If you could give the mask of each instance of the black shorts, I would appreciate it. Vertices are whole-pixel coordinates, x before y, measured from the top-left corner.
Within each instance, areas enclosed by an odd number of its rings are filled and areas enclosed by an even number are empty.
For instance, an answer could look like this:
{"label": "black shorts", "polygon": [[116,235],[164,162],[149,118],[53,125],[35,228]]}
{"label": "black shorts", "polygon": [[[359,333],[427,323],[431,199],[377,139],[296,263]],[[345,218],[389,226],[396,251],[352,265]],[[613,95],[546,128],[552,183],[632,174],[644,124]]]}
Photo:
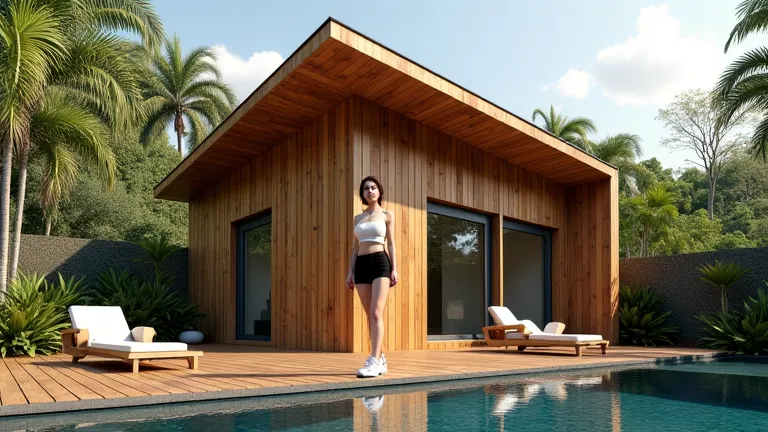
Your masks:
{"label": "black shorts", "polygon": [[354,280],[355,284],[371,284],[377,278],[383,277],[390,278],[391,274],[391,262],[387,253],[383,251],[379,251],[370,254],[360,255],[356,258]]}

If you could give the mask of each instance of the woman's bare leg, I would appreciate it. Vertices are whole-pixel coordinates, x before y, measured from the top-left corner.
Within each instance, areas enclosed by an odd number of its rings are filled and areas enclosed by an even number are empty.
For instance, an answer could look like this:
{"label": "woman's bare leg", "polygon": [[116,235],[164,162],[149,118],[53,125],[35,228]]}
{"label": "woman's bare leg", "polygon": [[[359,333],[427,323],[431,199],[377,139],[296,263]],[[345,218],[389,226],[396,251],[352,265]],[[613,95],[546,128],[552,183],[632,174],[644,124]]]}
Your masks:
{"label": "woman's bare leg", "polygon": [[390,283],[389,278],[378,278],[373,281],[369,306],[370,311],[368,314],[370,333],[371,347],[371,354],[374,358],[379,359],[381,354],[384,336],[384,311],[390,287]]}

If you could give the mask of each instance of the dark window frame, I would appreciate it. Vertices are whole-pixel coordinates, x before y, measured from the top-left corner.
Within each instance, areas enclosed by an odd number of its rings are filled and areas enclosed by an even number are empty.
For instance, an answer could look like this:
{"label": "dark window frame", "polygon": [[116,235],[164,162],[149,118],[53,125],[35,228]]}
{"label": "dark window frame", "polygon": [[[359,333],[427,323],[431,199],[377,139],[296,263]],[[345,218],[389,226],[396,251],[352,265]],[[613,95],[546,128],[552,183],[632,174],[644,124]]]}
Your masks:
{"label": "dark window frame", "polygon": [[[237,275],[236,292],[236,340],[271,341],[271,335],[267,336],[261,336],[245,333],[245,285],[244,287],[245,275],[246,237],[248,231],[261,227],[268,224],[272,224],[272,217],[271,210],[242,222],[237,225],[236,255],[236,271]],[[270,237],[271,242],[273,238],[273,231],[271,228]],[[270,261],[274,258],[270,255]],[[272,315],[269,320],[272,321]]]}
{"label": "dark window frame", "polygon": [[[542,318],[544,326],[552,320],[552,231],[542,227],[512,220],[504,219],[503,223],[501,243],[503,240],[503,230],[507,229],[524,233],[538,236],[543,238],[542,257],[542,281],[544,285],[542,303]],[[504,288],[503,286],[499,288],[503,292]]]}
{"label": "dark window frame", "polygon": [[[492,279],[492,268],[493,258],[492,247],[493,243],[492,234],[492,217],[491,215],[455,207],[445,204],[427,201],[427,214],[434,214],[468,221],[480,224],[484,226],[485,250],[484,276],[485,282],[485,288],[483,291],[484,299],[484,326],[489,326],[492,319],[487,309],[491,305],[493,284]],[[482,328],[477,328],[478,332],[470,334],[430,335],[427,328],[427,341],[456,340],[483,340]],[[427,286],[427,296],[429,290]],[[424,311],[427,315],[429,311]]]}

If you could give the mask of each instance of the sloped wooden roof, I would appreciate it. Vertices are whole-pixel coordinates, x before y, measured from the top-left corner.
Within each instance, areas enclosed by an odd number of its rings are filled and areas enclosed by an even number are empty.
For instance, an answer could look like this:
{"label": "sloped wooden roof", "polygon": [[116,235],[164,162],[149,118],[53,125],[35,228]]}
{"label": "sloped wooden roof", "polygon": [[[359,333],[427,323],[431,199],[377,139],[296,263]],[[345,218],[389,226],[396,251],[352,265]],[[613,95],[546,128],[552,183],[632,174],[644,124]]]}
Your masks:
{"label": "sloped wooden roof", "polygon": [[517,165],[565,185],[577,185],[609,177],[615,173],[615,168],[392,51],[331,18],[327,21],[236,109],[155,188],[155,196],[162,199],[187,201],[198,192],[228,175],[271,147],[282,143],[298,130],[351,95],[356,94],[396,111]]}

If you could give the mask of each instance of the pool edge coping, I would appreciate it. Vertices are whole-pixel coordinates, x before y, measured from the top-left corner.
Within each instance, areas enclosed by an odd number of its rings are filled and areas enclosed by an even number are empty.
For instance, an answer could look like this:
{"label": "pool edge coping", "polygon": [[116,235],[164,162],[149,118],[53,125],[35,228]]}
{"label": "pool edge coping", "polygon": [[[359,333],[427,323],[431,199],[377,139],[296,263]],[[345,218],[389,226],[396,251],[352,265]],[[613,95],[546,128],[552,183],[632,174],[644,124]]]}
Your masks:
{"label": "pool edge coping", "polygon": [[43,414],[65,413],[122,408],[136,408],[150,405],[192,402],[215,401],[256,397],[281,396],[293,394],[303,394],[343,390],[368,389],[406,385],[435,383],[497,377],[526,375],[553,372],[571,372],[595,369],[656,364],[667,364],[688,361],[702,361],[731,356],[723,351],[698,354],[676,355],[646,359],[609,361],[611,362],[541,367],[458,373],[443,375],[363,379],[330,383],[306,384],[231,390],[131,397],[122,398],[51,402],[17,405],[0,406],[0,420]]}

